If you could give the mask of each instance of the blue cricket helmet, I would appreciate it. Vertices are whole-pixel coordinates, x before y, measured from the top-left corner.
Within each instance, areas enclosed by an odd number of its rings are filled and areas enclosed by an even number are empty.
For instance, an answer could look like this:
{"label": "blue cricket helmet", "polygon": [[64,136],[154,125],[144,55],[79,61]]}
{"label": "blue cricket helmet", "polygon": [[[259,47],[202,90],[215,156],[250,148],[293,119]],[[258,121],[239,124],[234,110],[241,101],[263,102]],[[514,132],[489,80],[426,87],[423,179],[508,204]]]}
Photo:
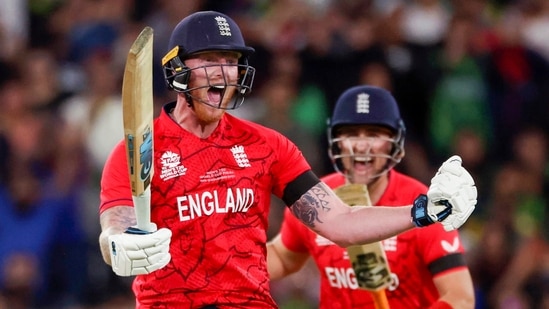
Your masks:
{"label": "blue cricket helmet", "polygon": [[168,51],[179,46],[179,56],[183,57],[200,52],[212,50],[218,50],[237,51],[241,53],[246,57],[254,52],[254,48],[246,46],[241,32],[238,26],[233,19],[226,15],[215,11],[201,11],[190,15],[181,20],[172,33],[169,42]]}
{"label": "blue cricket helmet", "polygon": [[344,172],[343,165],[341,161],[342,156],[336,136],[340,127],[351,125],[374,125],[386,127],[394,133],[394,141],[392,150],[389,157],[390,161],[387,168],[387,171],[399,162],[404,155],[405,126],[400,114],[398,104],[390,92],[382,88],[368,85],[358,85],[350,88],[343,92],[338,99],[334,108],[332,116],[328,122],[328,130],[329,154],[337,171]]}
{"label": "blue cricket helmet", "polygon": [[390,129],[396,134],[404,130],[404,123],[400,115],[399,108],[396,101],[389,91],[379,87],[364,85],[362,86],[356,86],[348,89],[338,98],[329,124],[333,133],[340,125],[357,125],[364,124],[385,126]]}
{"label": "blue cricket helmet", "polygon": [[[192,71],[199,68],[189,69],[183,62],[194,54],[210,51],[232,51],[237,52],[241,55],[238,64],[239,77],[237,82],[226,86],[233,86],[238,89],[234,104],[226,109],[234,109],[240,106],[245,98],[251,91],[256,69],[248,65],[248,58],[255,50],[245,44],[241,31],[235,21],[225,14],[214,11],[198,11],[182,19],[174,29],[170,37],[167,54],[162,59],[163,72],[167,86],[172,89],[186,94],[189,101],[192,101],[191,90],[188,85]],[[211,105],[218,108],[223,107]]]}

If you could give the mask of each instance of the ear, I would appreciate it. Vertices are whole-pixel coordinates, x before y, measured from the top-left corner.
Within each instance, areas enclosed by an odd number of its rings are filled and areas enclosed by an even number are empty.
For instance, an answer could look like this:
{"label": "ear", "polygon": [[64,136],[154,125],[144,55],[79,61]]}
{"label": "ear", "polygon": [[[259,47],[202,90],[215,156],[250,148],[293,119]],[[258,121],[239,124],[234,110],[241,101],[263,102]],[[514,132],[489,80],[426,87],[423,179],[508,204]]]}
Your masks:
{"label": "ear", "polygon": [[402,160],[405,156],[405,150],[403,147],[402,149],[399,153],[396,158],[399,160]]}

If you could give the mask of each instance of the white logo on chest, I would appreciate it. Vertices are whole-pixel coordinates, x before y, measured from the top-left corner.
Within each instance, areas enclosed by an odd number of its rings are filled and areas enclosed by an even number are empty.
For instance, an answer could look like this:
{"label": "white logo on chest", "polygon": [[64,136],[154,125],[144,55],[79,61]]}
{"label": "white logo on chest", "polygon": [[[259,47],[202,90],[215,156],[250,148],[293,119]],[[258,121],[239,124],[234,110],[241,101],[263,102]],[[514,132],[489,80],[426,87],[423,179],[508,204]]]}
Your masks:
{"label": "white logo on chest", "polygon": [[182,165],[180,161],[180,155],[171,151],[166,151],[161,157],[161,166],[162,164],[160,178],[163,180],[168,180],[173,178],[179,176],[185,175],[187,168]]}
{"label": "white logo on chest", "polygon": [[244,147],[241,145],[236,145],[231,148],[231,151],[236,162],[239,167],[249,167],[251,166],[246,153],[245,152]]}

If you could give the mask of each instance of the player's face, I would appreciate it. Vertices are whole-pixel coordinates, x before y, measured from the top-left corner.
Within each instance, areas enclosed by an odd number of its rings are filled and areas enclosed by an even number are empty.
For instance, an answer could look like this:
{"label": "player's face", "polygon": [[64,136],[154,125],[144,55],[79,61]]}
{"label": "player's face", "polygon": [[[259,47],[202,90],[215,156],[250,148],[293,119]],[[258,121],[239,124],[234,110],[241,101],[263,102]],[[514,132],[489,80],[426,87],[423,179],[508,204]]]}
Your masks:
{"label": "player's face", "polygon": [[238,59],[240,55],[235,52],[203,52],[195,55],[184,62],[192,71],[189,83],[190,93],[194,102],[200,102],[206,104],[193,104],[195,112],[201,121],[208,123],[218,121],[224,113],[226,108],[235,94],[238,77]]}
{"label": "player's face", "polygon": [[342,161],[345,170],[353,183],[369,184],[376,180],[386,169],[394,141],[392,132],[385,127],[368,125],[354,125],[340,128],[337,137],[339,148],[341,149]]}

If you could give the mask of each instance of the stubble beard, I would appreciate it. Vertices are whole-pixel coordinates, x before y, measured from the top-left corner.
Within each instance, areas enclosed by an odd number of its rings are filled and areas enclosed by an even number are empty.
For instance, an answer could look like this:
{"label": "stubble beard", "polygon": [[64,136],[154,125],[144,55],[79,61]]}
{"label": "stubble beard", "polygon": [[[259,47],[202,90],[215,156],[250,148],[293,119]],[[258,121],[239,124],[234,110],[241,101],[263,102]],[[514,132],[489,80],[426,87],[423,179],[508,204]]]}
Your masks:
{"label": "stubble beard", "polygon": [[216,108],[205,104],[200,102],[194,102],[194,110],[197,117],[199,121],[202,125],[207,125],[216,123],[220,121],[222,117],[226,110]]}

